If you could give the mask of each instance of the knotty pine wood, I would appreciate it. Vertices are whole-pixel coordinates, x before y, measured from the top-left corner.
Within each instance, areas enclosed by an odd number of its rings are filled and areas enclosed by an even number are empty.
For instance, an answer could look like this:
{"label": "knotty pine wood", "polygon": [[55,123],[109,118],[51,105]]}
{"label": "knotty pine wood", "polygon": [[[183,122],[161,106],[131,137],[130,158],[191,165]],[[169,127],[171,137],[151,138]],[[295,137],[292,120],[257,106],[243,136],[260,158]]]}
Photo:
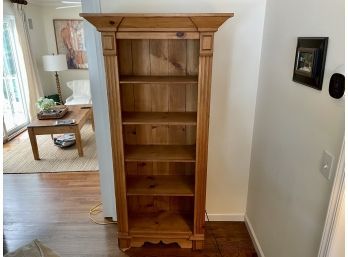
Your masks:
{"label": "knotty pine wood", "polygon": [[[122,226],[119,230],[119,246],[123,249],[133,246],[140,246],[147,241],[153,243],[163,240],[167,243],[176,242],[182,247],[191,247],[196,250],[203,249],[206,178],[211,75],[214,33],[223,22],[234,14],[165,14],[81,14],[102,32],[103,50],[108,81],[109,109],[113,113],[110,117],[113,149],[113,159],[116,177],[116,196],[121,198],[122,214],[119,218]],[[187,173],[195,177],[194,197],[161,195],[165,190],[162,184],[170,186],[164,179],[156,189],[159,196],[143,195],[132,195],[135,186],[144,194],[144,188],[158,185],[144,183],[143,176],[147,174],[162,176],[169,175],[181,176]],[[127,113],[146,113],[153,112],[160,113],[197,112],[196,126],[184,124],[163,124],[139,123],[127,124]],[[189,237],[177,237],[172,228],[180,230],[183,226],[176,227],[167,219],[158,219],[157,214],[178,215],[178,223],[185,221],[186,214],[190,218]],[[133,232],[138,226],[144,226],[148,223],[151,234],[132,235],[129,230],[130,224],[124,221],[145,211],[149,219],[132,227]],[[131,182],[128,189],[125,183],[128,175]],[[195,168],[184,162],[196,163]],[[161,224],[159,231],[155,230],[157,224]],[[182,186],[178,179],[176,187]],[[141,34],[145,38],[138,38]],[[183,163],[186,169],[182,169]]]}
{"label": "knotty pine wood", "polygon": [[189,17],[175,17],[175,24],[172,17],[152,17],[150,20],[146,17],[125,17],[121,22],[118,28],[118,31],[195,31],[197,30],[195,26],[191,21]]}
{"label": "knotty pine wood", "polygon": [[[126,145],[164,145],[168,144],[175,145],[195,145],[195,127],[187,125],[153,125],[143,124],[141,125],[124,125],[124,141]],[[188,131],[189,127],[193,127],[192,130]],[[175,121],[176,124],[179,121]]]}
{"label": "knotty pine wood", "polygon": [[129,203],[134,203],[129,205],[129,214],[134,216],[141,214],[154,214],[162,212],[166,212],[186,215],[190,215],[193,219],[194,198],[190,196],[179,196],[181,197],[173,196],[143,196],[145,195],[135,196],[132,195],[127,197]]}
{"label": "knotty pine wood", "polygon": [[125,148],[125,158],[124,158],[126,162],[150,162],[148,161],[157,162],[195,162],[195,150],[196,152],[195,146],[187,145],[186,146],[182,145],[126,145]]}
{"label": "knotty pine wood", "polygon": [[[212,56],[205,55],[200,57],[200,63],[199,70],[200,68],[198,99],[197,126],[197,145],[200,146],[196,148],[196,162],[195,191],[194,226],[194,234],[197,236],[204,235],[204,230],[205,218],[203,214],[205,213],[206,187],[207,168],[208,146],[209,123],[211,79],[212,61]],[[202,247],[201,243],[196,244],[196,240],[192,246],[199,249]]]}
{"label": "knotty pine wood", "polygon": [[[99,172],[67,172],[63,173],[17,174],[3,174],[3,201],[4,225],[3,230],[5,251],[12,251],[36,238],[54,250],[62,257],[146,257],[150,256],[155,257],[169,256],[186,257],[220,257],[213,235],[214,233],[218,245],[224,257],[238,256],[243,257],[257,257],[244,222],[206,222],[205,239],[205,245],[204,250],[199,252],[188,249],[181,249],[173,244],[168,246],[147,244],[141,248],[132,248],[124,253],[119,248],[117,244],[117,225],[115,224],[105,226],[93,224],[88,218],[88,211],[101,200],[99,178]],[[6,144],[6,148],[10,148],[28,134],[24,133],[17,139],[13,140]]]}
{"label": "knotty pine wood", "polygon": [[127,176],[128,175],[152,176],[157,175],[194,175],[195,166],[195,162],[186,162],[188,163],[178,162],[174,163],[172,162],[168,163],[162,162],[125,162]]}
{"label": "knotty pine wood", "polygon": [[[154,76],[176,76],[197,78],[198,70],[198,66],[199,40],[127,40],[126,42],[119,45],[118,52],[123,55],[120,59],[120,67],[125,66],[119,70],[125,71],[124,76],[121,72],[121,79],[126,78],[142,78],[146,76],[147,80],[143,81],[139,80],[132,84],[121,85],[122,103],[123,110],[142,112],[169,112],[178,111],[183,112],[188,111],[197,111],[197,85],[185,84],[186,89],[183,91],[178,83],[168,84],[162,82],[174,82],[162,79],[161,84],[155,84],[150,82],[157,82]],[[124,126],[124,143],[130,144],[195,144],[196,140],[196,128],[185,126],[154,126],[154,124],[142,126]],[[144,156],[137,161],[158,161],[160,157],[168,152],[162,150],[152,153],[147,149]],[[161,197],[162,206],[166,206],[170,209],[180,208],[180,202]],[[159,164],[155,162],[146,166],[146,169],[154,169],[159,166],[162,166],[158,170],[164,173],[168,173],[170,163]],[[145,198],[138,197],[134,202],[128,198],[128,206],[131,210],[134,206],[138,207],[139,203],[147,202]],[[169,161],[168,156],[172,155],[172,153],[164,157],[161,161]],[[146,157],[154,157],[158,158],[152,160]],[[177,77],[173,77],[176,81],[180,82]],[[142,149],[138,145],[136,149]],[[193,219],[193,214],[191,209],[191,216]],[[130,149],[128,145],[126,152]],[[172,161],[180,161],[178,160],[172,159]],[[127,162],[127,153],[125,159]],[[138,82],[146,82],[143,84]],[[139,165],[133,167],[138,168]],[[185,81],[189,82],[186,78]]]}
{"label": "knotty pine wood", "polygon": [[196,125],[196,121],[197,113],[195,112],[122,112],[122,119],[123,125],[145,125],[143,124],[152,125]]}
{"label": "knotty pine wood", "polygon": [[[199,42],[196,40],[182,40],[182,43],[175,40],[128,40],[124,42],[120,39],[119,51],[121,56],[120,61],[120,69],[124,74],[145,75],[197,75],[198,54]],[[125,85],[121,86],[122,98],[122,107],[123,111],[151,112],[158,111],[168,112],[183,111],[196,111],[197,97],[197,86],[193,85],[186,85],[186,89],[178,88],[176,84],[172,85],[162,84],[158,85],[148,84],[142,84],[138,85]],[[177,132],[184,129],[190,145],[195,143],[195,128],[182,128],[176,127]],[[197,58],[196,62],[189,59],[193,54],[185,51],[178,56],[174,53],[183,45],[183,41],[192,51]],[[127,126],[125,129],[125,134],[135,133],[139,139],[145,129],[138,127],[136,128]],[[138,59],[144,60],[141,62],[149,66],[150,70],[144,68],[138,64]],[[168,134],[160,127],[158,131],[162,130],[164,134]],[[126,56],[132,56],[133,58],[126,58]],[[128,133],[129,130],[133,132]],[[154,133],[158,136],[158,133]]]}
{"label": "knotty pine wood", "polygon": [[198,77],[196,76],[121,76],[120,79],[120,84],[194,84],[198,83]]}
{"label": "knotty pine wood", "polygon": [[[179,42],[172,42],[175,40],[119,40],[118,50],[121,74],[125,76],[161,76],[178,75],[182,77],[188,76],[197,79],[198,69],[199,40],[186,40]],[[135,112],[154,112],[158,111],[165,112],[195,112],[197,109],[197,85],[191,84],[184,84],[184,91],[181,85],[176,83],[172,85],[164,84],[133,84],[121,85],[122,98],[122,109],[128,113]],[[185,126],[188,124],[175,124],[181,126],[171,126],[175,123],[174,119],[169,126],[158,126],[155,122],[144,126],[124,126],[124,142],[127,144],[187,144],[191,145],[195,144],[196,128],[192,126]],[[192,174],[195,167],[187,163],[183,168],[181,163],[172,163],[140,162],[138,163],[126,163],[126,172],[129,174],[140,174],[145,175],[168,174],[175,175]],[[150,69],[146,69],[137,63],[140,58],[145,65],[149,65]],[[183,42],[187,45],[183,51],[179,48],[183,45]],[[180,50],[182,52],[178,57],[175,52]],[[188,48],[190,52],[184,50]],[[196,58],[196,60],[191,60],[191,58]]]}
{"label": "knotty pine wood", "polygon": [[164,32],[177,31],[183,32],[192,31],[208,31],[215,32],[228,18],[233,17],[234,13],[178,13],[174,14],[170,13],[145,13],[117,13],[109,14],[105,13],[101,14],[91,13],[81,13],[80,16],[83,17],[95,26],[100,31],[129,31],[140,32],[144,31],[149,32],[160,31]]}
{"label": "knotty pine wood", "polygon": [[183,32],[179,33],[175,32],[139,32],[135,33],[131,32],[117,32],[116,34],[116,38],[119,39],[160,39],[164,40],[171,39],[175,39],[179,40],[186,39],[199,39],[199,33],[197,32]]}
{"label": "knotty pine wood", "polygon": [[141,195],[164,196],[194,196],[194,176],[170,176],[166,175],[152,176],[137,176],[127,176],[127,195]]}
{"label": "knotty pine wood", "polygon": [[[128,234],[127,202],[126,195],[126,181],[124,165],[124,155],[122,131],[121,105],[120,100],[120,90],[118,82],[118,65],[116,55],[116,51],[110,53],[109,49],[106,49],[106,52],[103,52],[104,56],[105,70],[106,74],[108,103],[109,110],[114,110],[109,112],[109,116],[111,136],[112,154],[114,169],[118,171],[114,173],[115,194],[118,220],[121,220],[118,227],[119,235]],[[119,244],[122,249],[127,247],[129,243],[127,239],[124,239],[119,236]],[[116,39],[114,35],[113,40],[116,49]],[[110,37],[110,33],[106,33],[105,36]],[[104,31],[102,34],[102,39],[104,36]]]}
{"label": "knotty pine wood", "polygon": [[[188,215],[183,215],[170,212],[165,212],[161,211],[163,212],[144,214],[135,215],[130,215],[129,220],[129,229],[131,234],[134,235],[136,234],[144,236],[154,234],[167,234],[170,238],[171,237],[176,234],[181,235],[187,235],[187,240],[192,233],[192,218]],[[164,239],[166,236],[164,235]]]}

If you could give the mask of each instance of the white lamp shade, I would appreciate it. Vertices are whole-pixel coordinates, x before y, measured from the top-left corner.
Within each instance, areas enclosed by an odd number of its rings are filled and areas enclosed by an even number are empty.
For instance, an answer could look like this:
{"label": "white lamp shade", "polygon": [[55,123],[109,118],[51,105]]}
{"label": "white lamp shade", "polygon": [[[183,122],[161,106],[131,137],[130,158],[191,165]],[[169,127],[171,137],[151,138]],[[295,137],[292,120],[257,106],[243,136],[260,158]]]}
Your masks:
{"label": "white lamp shade", "polygon": [[67,64],[66,56],[63,54],[59,54],[61,55],[46,55],[42,57],[44,70],[47,71],[61,71],[66,70],[68,69]]}

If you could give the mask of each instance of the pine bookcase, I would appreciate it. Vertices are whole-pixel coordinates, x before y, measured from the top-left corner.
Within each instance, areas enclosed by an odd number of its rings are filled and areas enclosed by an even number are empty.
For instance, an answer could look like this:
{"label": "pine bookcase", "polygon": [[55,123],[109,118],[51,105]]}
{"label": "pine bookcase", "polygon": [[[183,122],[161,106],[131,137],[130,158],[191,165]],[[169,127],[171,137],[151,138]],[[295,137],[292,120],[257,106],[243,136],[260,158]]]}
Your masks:
{"label": "pine bookcase", "polygon": [[227,19],[233,16],[233,13],[177,14],[152,14],[106,13],[94,14],[82,13],[81,15],[101,32],[107,87],[113,163],[115,179],[119,247],[124,250],[130,247],[141,247],[145,242],[158,243],[176,243],[185,248],[202,249],[204,241],[205,210],[210,96],[214,34]]}

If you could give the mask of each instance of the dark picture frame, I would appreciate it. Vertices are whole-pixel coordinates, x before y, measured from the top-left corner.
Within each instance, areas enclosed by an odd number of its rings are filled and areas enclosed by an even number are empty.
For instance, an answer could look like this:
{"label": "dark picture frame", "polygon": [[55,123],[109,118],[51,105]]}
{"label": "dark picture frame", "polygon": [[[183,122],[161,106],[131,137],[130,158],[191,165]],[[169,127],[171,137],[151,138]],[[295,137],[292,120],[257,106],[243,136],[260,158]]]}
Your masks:
{"label": "dark picture frame", "polygon": [[88,65],[87,54],[85,45],[83,23],[84,25],[84,20],[80,19],[53,19],[54,30],[56,42],[57,49],[57,53],[66,55],[68,69],[81,69],[85,70],[88,69]]}
{"label": "dark picture frame", "polygon": [[314,88],[318,90],[322,90],[322,86],[325,68],[325,64],[327,51],[328,41],[328,37],[299,37],[297,43],[294,68],[293,75],[293,81]]}

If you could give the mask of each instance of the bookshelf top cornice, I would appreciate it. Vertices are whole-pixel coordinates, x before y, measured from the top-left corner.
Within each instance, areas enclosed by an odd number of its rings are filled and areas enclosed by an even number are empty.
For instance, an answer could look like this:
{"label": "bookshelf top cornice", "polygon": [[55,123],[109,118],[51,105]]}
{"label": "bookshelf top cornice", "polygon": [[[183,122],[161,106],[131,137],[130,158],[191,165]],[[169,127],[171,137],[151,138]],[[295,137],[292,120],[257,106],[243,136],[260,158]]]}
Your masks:
{"label": "bookshelf top cornice", "polygon": [[178,31],[182,31],[187,32],[191,31],[202,32],[207,31],[214,32],[228,19],[234,15],[233,13],[81,13],[80,16],[84,18],[96,27],[98,31],[113,31],[142,32],[146,31],[151,32]]}

